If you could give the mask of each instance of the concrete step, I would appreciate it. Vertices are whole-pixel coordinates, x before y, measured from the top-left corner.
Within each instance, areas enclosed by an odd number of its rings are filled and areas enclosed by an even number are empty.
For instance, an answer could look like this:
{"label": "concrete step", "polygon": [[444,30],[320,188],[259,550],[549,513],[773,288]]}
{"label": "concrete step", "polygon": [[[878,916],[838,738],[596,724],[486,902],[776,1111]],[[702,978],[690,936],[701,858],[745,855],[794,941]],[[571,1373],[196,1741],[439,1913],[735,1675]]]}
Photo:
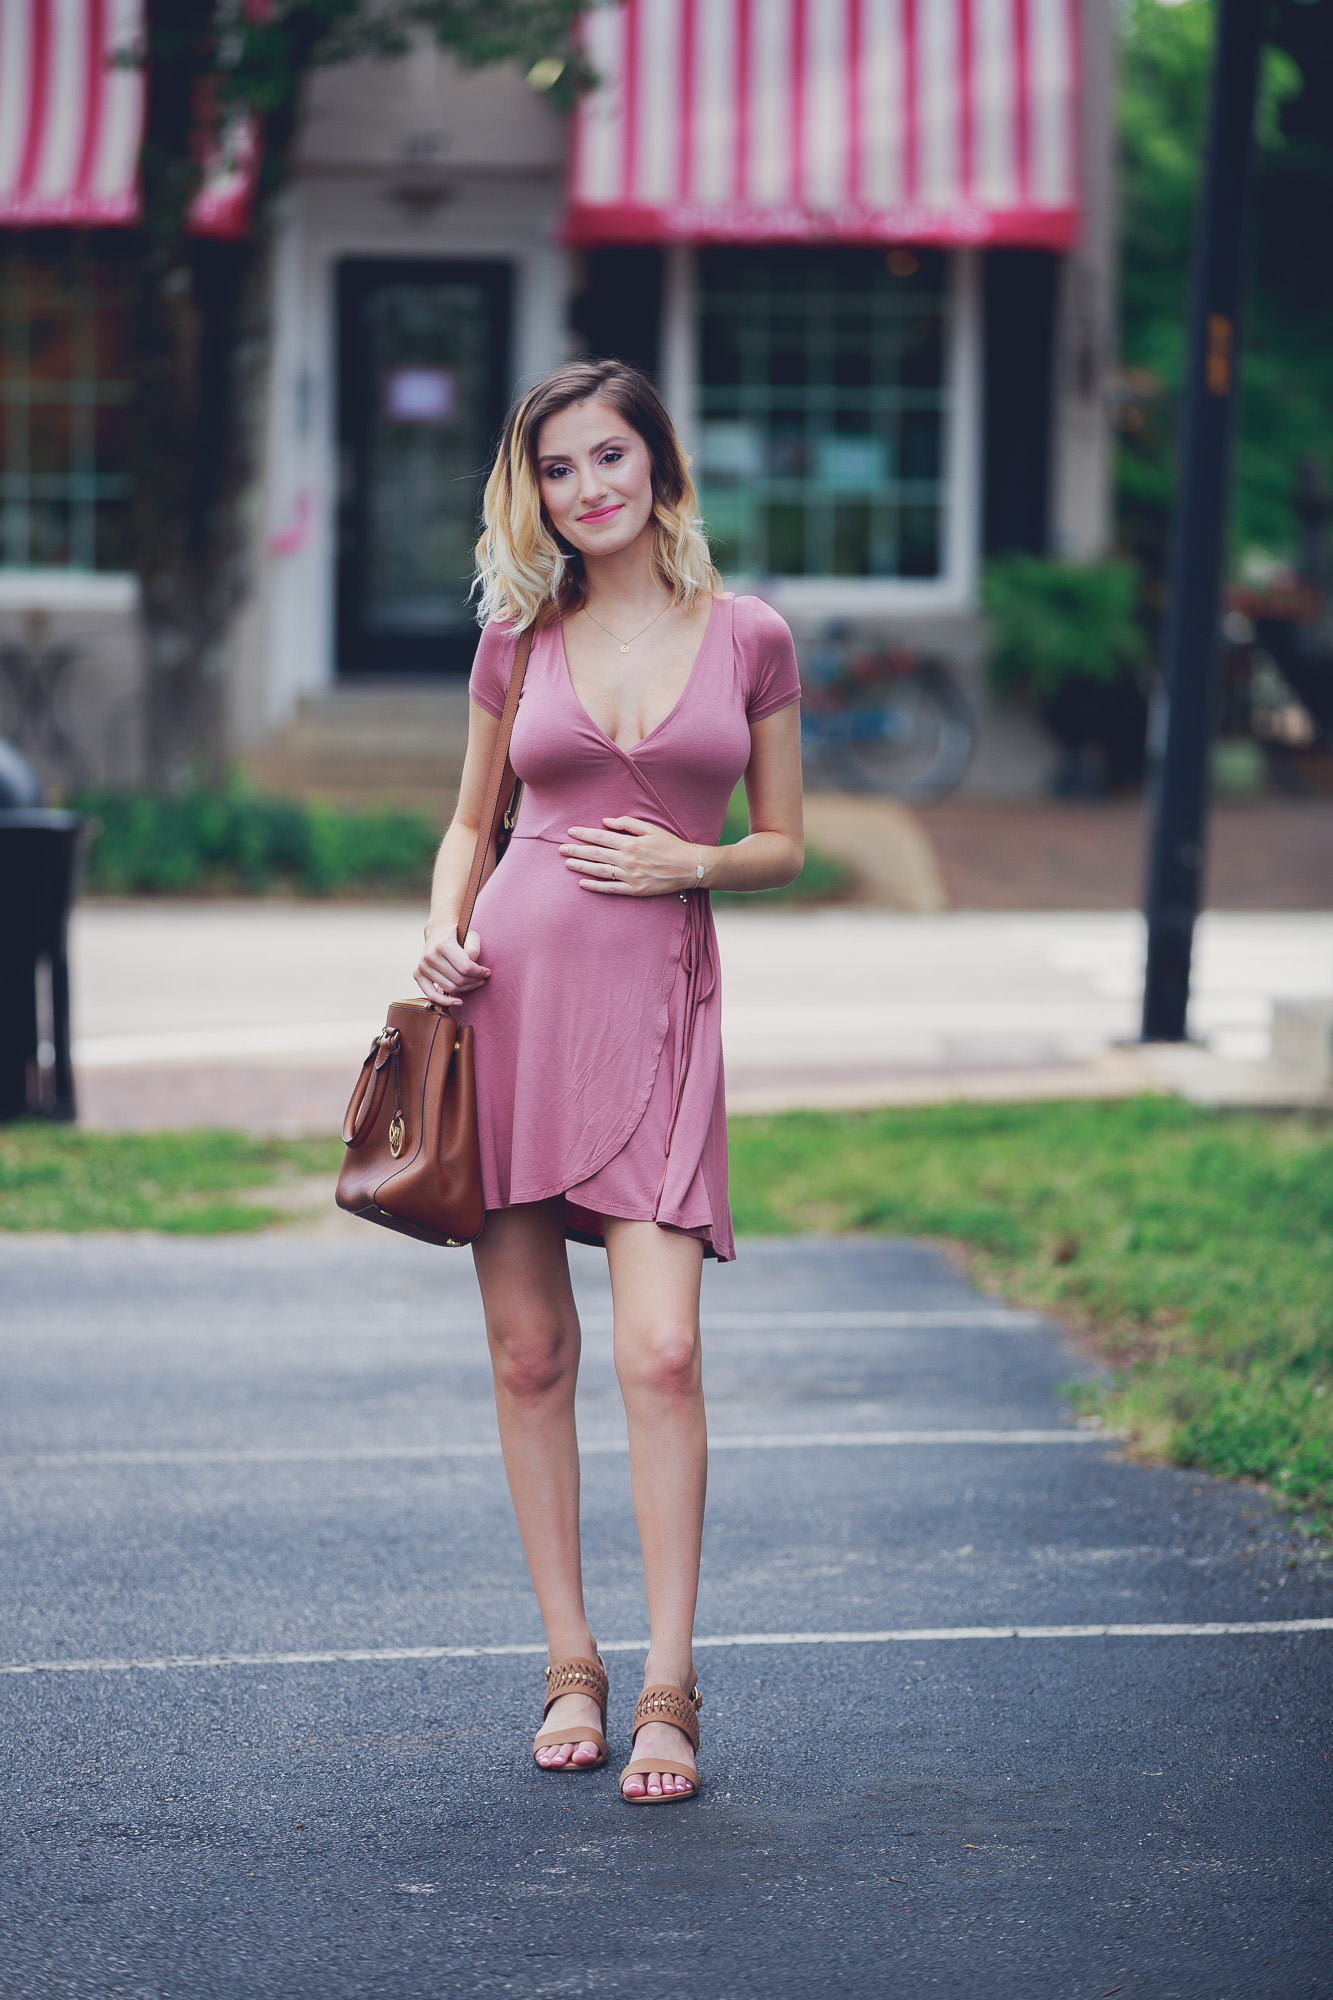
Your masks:
{"label": "concrete step", "polygon": [[1333,998],[1297,1000],[1277,1000],[1273,1005],[1270,1049],[1272,1062],[1315,1087],[1327,1091],[1333,1088]]}
{"label": "concrete step", "polygon": [[805,833],[808,845],[844,863],[853,873],[850,902],[903,911],[929,912],[950,908],[950,897],[935,849],[917,814],[902,802],[880,797],[807,791],[804,802]]}
{"label": "concrete step", "polygon": [[468,722],[467,683],[460,681],[344,685],[303,701],[291,723],[242,759],[243,767],[259,790],[304,799],[321,799],[348,809],[379,805],[429,812],[444,822],[454,808],[466,750]]}

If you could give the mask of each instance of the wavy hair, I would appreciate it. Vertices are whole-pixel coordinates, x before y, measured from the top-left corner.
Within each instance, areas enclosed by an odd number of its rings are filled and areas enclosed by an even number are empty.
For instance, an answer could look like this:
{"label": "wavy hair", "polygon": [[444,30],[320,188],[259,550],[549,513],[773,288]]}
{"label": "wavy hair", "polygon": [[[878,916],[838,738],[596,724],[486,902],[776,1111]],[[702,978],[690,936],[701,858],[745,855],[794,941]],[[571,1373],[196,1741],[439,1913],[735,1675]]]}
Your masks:
{"label": "wavy hair", "polygon": [[686,605],[721,586],[702,528],[690,464],[665,405],[650,379],[638,369],[614,360],[572,362],[547,376],[511,407],[483,495],[483,532],[475,547],[478,622],[498,620],[516,632],[579,608],[586,590],[582,554],[553,531],[541,499],[536,449],[544,421],[560,411],[595,400],[608,404],[645,441],[651,464],[654,569],[675,603]]}

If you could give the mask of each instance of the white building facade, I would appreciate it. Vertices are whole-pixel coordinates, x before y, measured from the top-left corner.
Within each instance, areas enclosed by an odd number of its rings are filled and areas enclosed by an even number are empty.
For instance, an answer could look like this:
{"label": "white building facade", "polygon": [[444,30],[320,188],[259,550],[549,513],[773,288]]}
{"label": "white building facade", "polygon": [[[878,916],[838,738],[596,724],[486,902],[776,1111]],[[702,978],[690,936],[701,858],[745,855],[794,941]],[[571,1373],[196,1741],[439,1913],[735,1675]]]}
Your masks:
{"label": "white building facade", "polygon": [[[979,573],[985,556],[1011,547],[1093,559],[1109,545],[1109,441],[1104,387],[1113,349],[1112,0],[625,0],[588,14],[585,46],[599,86],[569,115],[513,68],[466,71],[431,45],[401,61],[320,71],[313,79],[276,235],[263,473],[255,504],[251,597],[235,631],[227,712],[233,750],[249,752],[338,685],[460,678],[476,645],[467,574],[486,462],[510,398],[574,353],[619,354],[653,371],[694,457],[705,517],[728,586],[761,590],[791,621],[800,648],[834,623],[948,656],[971,686],[983,719],[971,784],[987,791],[1035,787],[1046,755],[1036,725],[990,709],[980,683]],[[65,548],[57,561],[0,567],[0,616],[97,617],[103,650],[123,661],[133,620],[133,585]]]}
{"label": "white building facade", "polygon": [[237,744],[254,743],[339,680],[463,672],[475,642],[465,588],[482,472],[507,400],[571,354],[620,354],[652,371],[694,455],[706,519],[727,583],[764,592],[805,642],[835,622],[951,655],[984,713],[974,784],[991,790],[1030,785],[1046,752],[1033,725],[992,712],[979,685],[979,569],[987,553],[1015,547],[1094,558],[1109,545],[1109,443],[1103,388],[1113,342],[1110,0],[806,0],[629,1],[588,15],[585,52],[601,82],[568,119],[513,70],[466,72],[431,47],[398,64],[321,73],[314,81],[274,269],[274,355],[258,589],[238,645],[233,713]]}

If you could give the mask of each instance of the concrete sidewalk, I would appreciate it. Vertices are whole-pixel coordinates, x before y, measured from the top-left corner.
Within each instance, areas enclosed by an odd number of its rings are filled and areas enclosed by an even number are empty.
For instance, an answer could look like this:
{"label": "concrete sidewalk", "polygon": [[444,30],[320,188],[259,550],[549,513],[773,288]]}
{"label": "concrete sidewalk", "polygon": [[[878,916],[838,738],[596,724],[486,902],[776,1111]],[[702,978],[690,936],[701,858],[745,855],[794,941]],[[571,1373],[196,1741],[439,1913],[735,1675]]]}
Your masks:
{"label": "concrete sidewalk", "polygon": [[[1200,1047],[1136,1049],[1142,957],[1142,922],[1134,912],[903,915],[858,909],[797,913],[720,909],[728,1102],[733,1111],[1106,1095],[1172,1088],[1208,1102],[1302,1103],[1312,1095],[1265,1065],[1272,1000],[1333,993],[1333,913],[1209,913],[1200,928],[1193,1025]],[[358,1063],[389,999],[408,992],[422,927],[418,906],[160,903],[86,904],[74,916],[73,965],[81,1117],[93,1128],[118,1129],[220,1123],[286,1133],[337,1129]]]}
{"label": "concrete sidewalk", "polygon": [[544,1777],[530,1763],[544,1651],[498,1456],[483,1328],[470,1259],[348,1224],[334,1236],[1,1240],[0,1725],[9,1835],[0,1865],[0,1989],[8,2000],[130,1995],[160,2000],[559,2000],[958,2000],[1326,2000],[1333,1991],[1333,1575],[1255,1490],[1124,1462],[1111,1439],[1075,1427],[1053,1388],[1083,1366],[1048,1325],[973,1294],[937,1255],[908,1242],[743,1242],[736,1265],[706,1270],[702,1313],[712,1461],[696,1658],[704,1697],[701,1799],[662,1811],[627,1810],[615,1797],[646,1629],[603,1257],[576,1249],[572,1259],[586,1342],[579,1395],[587,1604],[611,1668],[611,1771]]}

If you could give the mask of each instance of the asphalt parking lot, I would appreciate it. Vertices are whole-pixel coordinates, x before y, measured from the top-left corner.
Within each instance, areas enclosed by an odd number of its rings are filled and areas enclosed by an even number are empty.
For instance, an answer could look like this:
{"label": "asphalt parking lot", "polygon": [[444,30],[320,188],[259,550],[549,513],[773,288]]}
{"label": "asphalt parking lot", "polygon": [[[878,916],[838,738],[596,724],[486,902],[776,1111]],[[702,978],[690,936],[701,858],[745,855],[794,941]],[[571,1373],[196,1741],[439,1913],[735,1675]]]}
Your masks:
{"label": "asphalt parking lot", "polygon": [[587,1335],[582,1408],[588,1603],[612,1673],[612,1769],[590,1776],[540,1776],[525,1747],[539,1715],[541,1640],[501,1475],[471,1260],[351,1226],[331,1234],[223,1240],[17,1238],[0,1246],[0,1476],[4,1505],[0,1718],[7,1826],[0,1920],[0,1993],[9,1996],[343,2000],[356,1996],[905,1996],[968,1993],[1001,2000],[1285,2000],[1333,1992],[1333,1570],[1256,1491],[1123,1461],[1110,1440],[1076,1430],[1055,1388],[1082,1365],[1049,1327],[979,1298],[930,1250],[904,1243],[752,1243],[705,1279],[706,1374],[713,1445],[699,1632],[705,1792],[695,1804],[645,1813],[616,1799],[645,1626],[602,1259],[575,1253]]}

